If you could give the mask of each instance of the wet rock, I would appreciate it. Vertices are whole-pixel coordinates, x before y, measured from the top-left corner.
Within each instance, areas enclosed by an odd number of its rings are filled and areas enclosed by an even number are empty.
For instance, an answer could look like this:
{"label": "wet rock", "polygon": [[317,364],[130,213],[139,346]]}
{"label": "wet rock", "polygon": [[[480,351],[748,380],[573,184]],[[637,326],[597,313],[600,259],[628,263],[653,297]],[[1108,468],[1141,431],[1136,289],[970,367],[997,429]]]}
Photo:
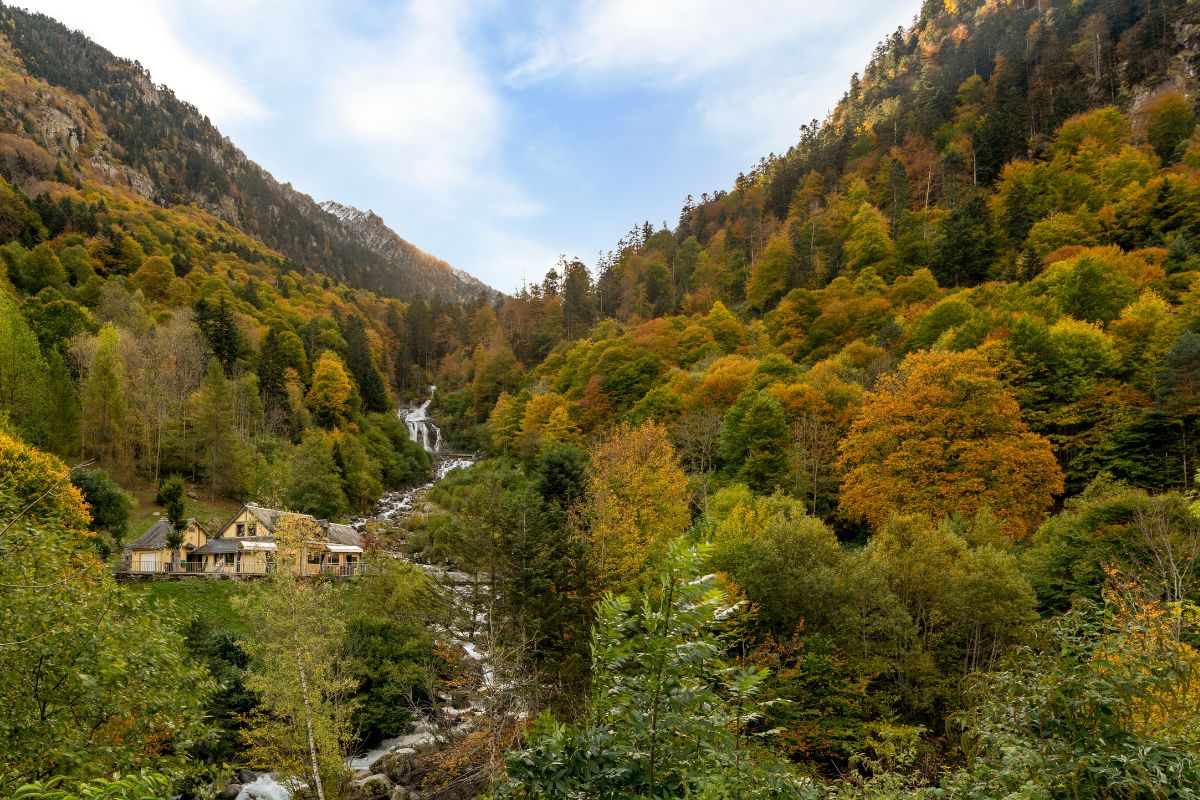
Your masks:
{"label": "wet rock", "polygon": [[385,774],[372,774],[368,777],[350,782],[344,795],[345,800],[390,800],[393,787],[392,781]]}
{"label": "wet rock", "polygon": [[453,708],[458,709],[468,709],[471,705],[471,700],[470,693],[459,691],[453,693],[451,696],[451,703]]}
{"label": "wet rock", "polygon": [[232,782],[224,787],[221,791],[216,794],[217,800],[235,800],[241,794],[243,787],[240,783]]}
{"label": "wet rock", "polygon": [[248,769],[238,769],[235,774],[237,782],[243,784],[250,784],[255,782],[259,776],[258,772]]}
{"label": "wet rock", "polygon": [[417,751],[409,746],[390,751],[371,764],[371,773],[382,774],[395,783],[404,783],[410,778],[413,772],[413,759]]}
{"label": "wet rock", "polygon": [[407,788],[401,786],[393,787],[389,800],[409,800],[412,796]]}

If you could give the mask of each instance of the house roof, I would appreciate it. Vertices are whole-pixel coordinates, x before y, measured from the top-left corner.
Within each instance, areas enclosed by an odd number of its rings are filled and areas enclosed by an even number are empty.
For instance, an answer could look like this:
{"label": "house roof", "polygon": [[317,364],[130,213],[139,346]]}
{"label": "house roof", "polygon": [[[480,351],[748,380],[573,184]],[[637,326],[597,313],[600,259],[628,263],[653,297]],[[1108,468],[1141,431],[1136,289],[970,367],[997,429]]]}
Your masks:
{"label": "house roof", "polygon": [[[169,534],[174,530],[169,520],[164,518],[158,520],[138,538],[126,545],[125,550],[159,550],[169,547],[167,542]],[[207,531],[193,518],[189,518],[186,523],[185,528],[194,524],[207,535]]]}
{"label": "house roof", "polygon": [[192,552],[196,555],[234,553],[242,548],[243,543],[254,543],[265,544],[273,542],[273,537],[231,537],[210,539],[203,545]]}
{"label": "house roof", "polygon": [[[316,520],[311,515],[263,507],[252,503],[247,503],[232,516],[221,529],[222,533],[227,530],[236,518],[241,515],[243,510],[250,512],[262,528],[273,534],[280,517],[290,515],[316,521],[326,535],[329,542],[342,545],[361,546],[361,534],[350,526],[337,523],[331,523],[325,520]],[[242,540],[269,539],[273,537],[242,537]],[[200,550],[196,552],[218,552]],[[236,537],[225,537],[230,540]],[[232,550],[222,552],[232,552]]]}

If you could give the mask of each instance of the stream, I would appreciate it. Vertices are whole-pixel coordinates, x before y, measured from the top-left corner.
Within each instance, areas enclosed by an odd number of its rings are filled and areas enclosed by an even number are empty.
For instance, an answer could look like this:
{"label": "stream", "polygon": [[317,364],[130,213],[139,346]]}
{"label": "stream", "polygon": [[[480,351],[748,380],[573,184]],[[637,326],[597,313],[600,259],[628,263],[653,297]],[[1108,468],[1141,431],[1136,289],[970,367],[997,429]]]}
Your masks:
{"label": "stream", "polygon": [[[420,566],[451,602],[450,620],[468,619],[468,631],[452,622],[434,627],[441,644],[463,650],[465,666],[477,665],[482,678],[482,687],[467,698],[442,695],[436,698],[433,718],[419,719],[407,733],[380,742],[372,749],[347,760],[347,766],[355,775],[351,796],[372,797],[409,797],[408,791],[380,772],[397,773],[393,770],[380,769],[373,775],[371,765],[394,764],[421,750],[437,747],[447,734],[463,734],[473,729],[472,718],[482,715],[486,708],[486,696],[493,677],[483,648],[473,640],[475,632],[486,627],[486,619],[471,609],[471,599],[477,596],[480,584],[475,576],[439,565],[424,563],[401,553],[393,553]],[[444,453],[441,432],[427,412],[437,386],[431,386],[428,399],[415,408],[401,409],[397,412],[408,428],[410,440],[420,444],[434,458],[434,480],[416,487],[387,493],[380,499],[373,516],[353,519],[351,525],[361,532],[371,520],[395,524],[411,514],[432,486],[452,471],[472,466],[476,460],[472,455]],[[256,774],[253,781],[230,785],[219,797],[228,800],[290,800],[292,793],[271,773]]]}

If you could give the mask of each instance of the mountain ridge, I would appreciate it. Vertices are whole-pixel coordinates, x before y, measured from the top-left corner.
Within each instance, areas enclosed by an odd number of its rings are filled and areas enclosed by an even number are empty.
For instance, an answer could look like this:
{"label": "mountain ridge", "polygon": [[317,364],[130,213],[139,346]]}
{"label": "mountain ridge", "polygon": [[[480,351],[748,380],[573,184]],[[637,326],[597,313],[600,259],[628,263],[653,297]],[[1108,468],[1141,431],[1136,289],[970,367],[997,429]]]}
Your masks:
{"label": "mountain ridge", "polygon": [[[315,199],[287,183],[279,181],[225,136],[194,106],[176,97],[168,87],[154,84],[150,73],[137,62],[119,58],[81,34],[48,17],[0,4],[0,32],[5,38],[4,59],[11,69],[82,99],[82,108],[71,98],[61,98],[40,120],[19,112],[5,114],[9,128],[40,131],[53,158],[71,157],[89,136],[97,145],[88,164],[94,174],[110,183],[123,182],[135,193],[162,206],[194,204],[275,249],[294,262],[351,285],[402,298],[433,297],[452,302],[469,302],[496,294],[490,287],[400,238],[384,255],[360,243],[360,234],[323,209]],[[18,164],[17,177],[33,183],[48,177],[60,164],[37,164]],[[9,144],[21,151],[18,134],[7,134]],[[72,166],[79,177],[86,172],[77,161]]]}

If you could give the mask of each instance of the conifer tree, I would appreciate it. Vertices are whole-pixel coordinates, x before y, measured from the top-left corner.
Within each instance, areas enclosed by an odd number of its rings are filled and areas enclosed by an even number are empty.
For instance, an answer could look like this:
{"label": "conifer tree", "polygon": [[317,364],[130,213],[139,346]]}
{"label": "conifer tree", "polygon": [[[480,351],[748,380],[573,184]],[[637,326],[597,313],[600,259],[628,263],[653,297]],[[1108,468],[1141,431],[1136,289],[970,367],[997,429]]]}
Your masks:
{"label": "conifer tree", "polygon": [[191,426],[212,496],[219,494],[233,496],[243,488],[246,455],[235,425],[235,412],[230,383],[226,378],[218,359],[214,357],[210,361],[200,388],[189,400],[189,413]]}
{"label": "conifer tree", "polygon": [[46,384],[47,369],[38,346],[37,340],[12,298],[0,287],[0,410],[7,413],[12,423],[23,436],[34,441],[40,441],[42,437],[55,427],[44,425],[49,390]]}
{"label": "conifer tree", "polygon": [[108,324],[100,331],[96,350],[82,390],[82,415],[83,419],[82,444],[85,457],[95,457],[108,470],[118,475],[126,475],[130,466],[128,392],[125,363],[121,354],[119,334],[115,326]]}
{"label": "conifer tree", "polygon": [[203,299],[196,302],[194,309],[197,323],[205,337],[209,347],[210,354],[219,361],[227,377],[232,376],[234,366],[246,349],[246,345],[233,317],[233,313],[225,297],[221,297],[220,302],[215,306]]}
{"label": "conifer tree", "polygon": [[383,377],[375,363],[375,359],[367,339],[364,322],[358,315],[349,315],[342,323],[341,330],[347,344],[346,365],[358,386],[364,410],[368,412],[387,412],[393,410],[393,404]]}

